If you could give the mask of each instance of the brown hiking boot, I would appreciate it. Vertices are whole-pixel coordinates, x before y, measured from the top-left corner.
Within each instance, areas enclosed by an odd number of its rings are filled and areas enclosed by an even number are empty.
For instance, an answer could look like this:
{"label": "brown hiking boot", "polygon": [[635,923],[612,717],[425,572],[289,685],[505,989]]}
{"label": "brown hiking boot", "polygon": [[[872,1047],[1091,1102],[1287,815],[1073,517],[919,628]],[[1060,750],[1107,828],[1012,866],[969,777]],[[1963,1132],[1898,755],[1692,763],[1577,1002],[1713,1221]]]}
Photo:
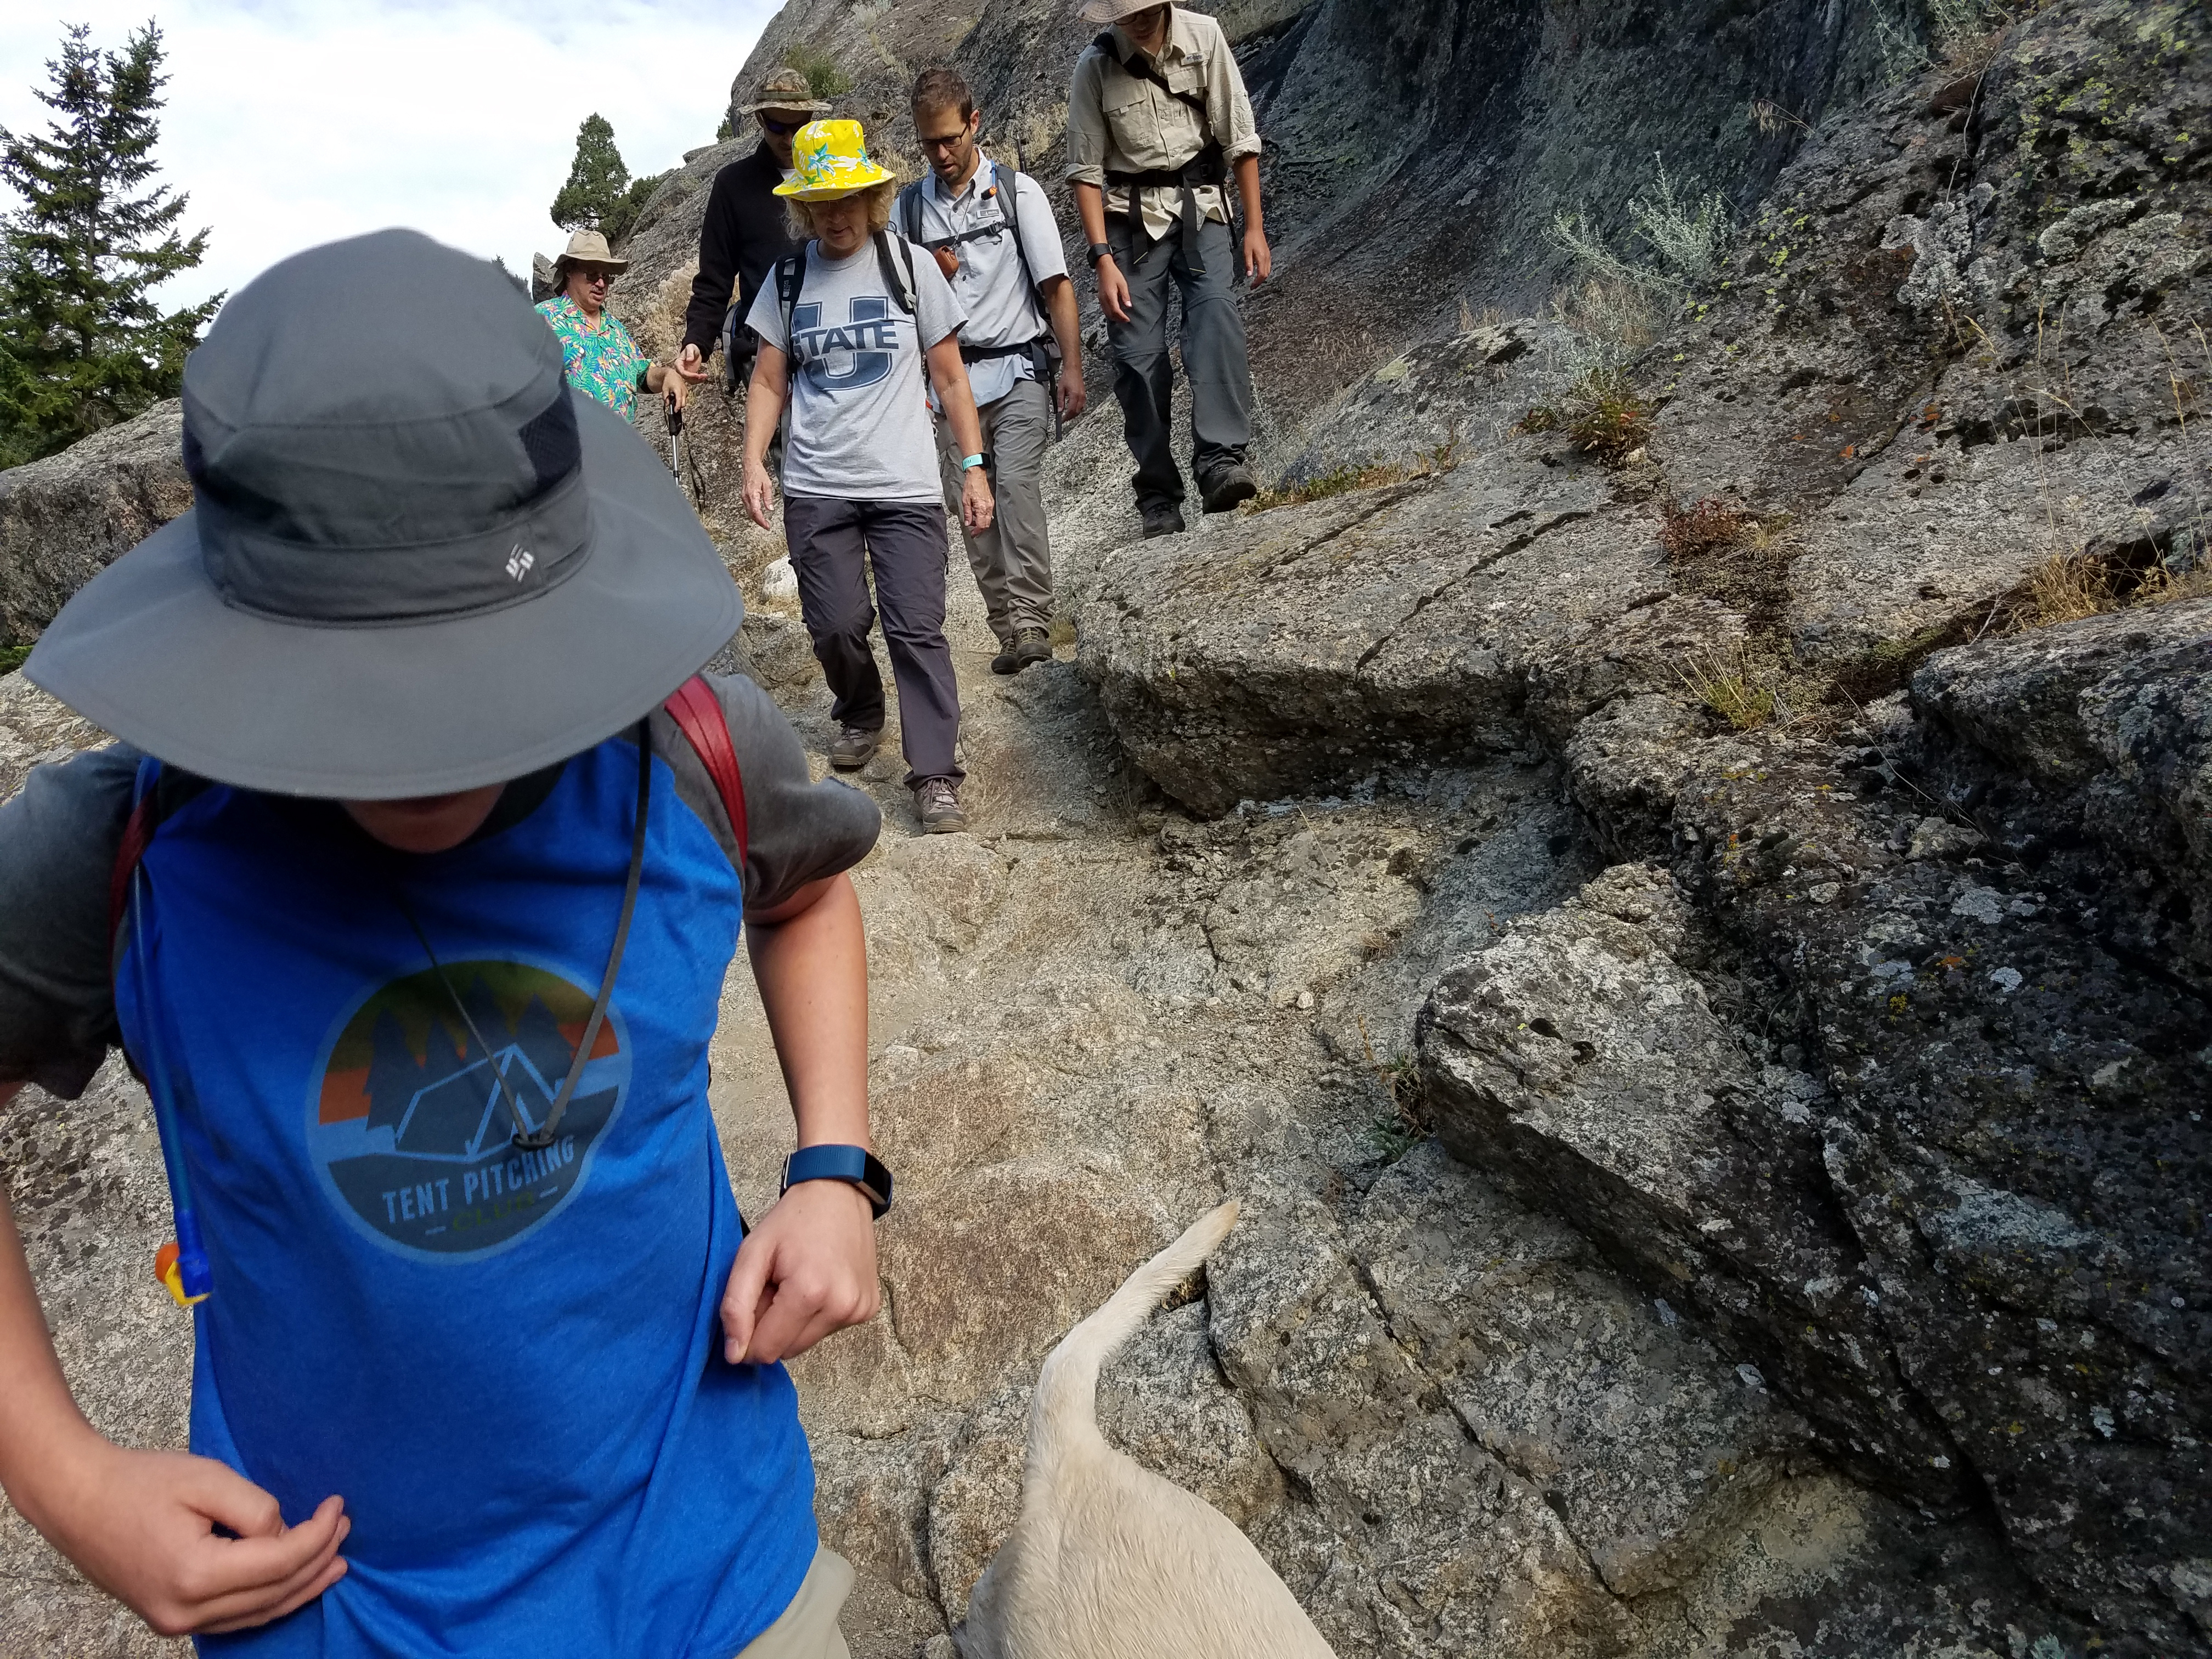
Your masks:
{"label": "brown hiking boot", "polygon": [[1017,672],[1024,663],[1018,653],[1018,642],[1015,639],[1001,640],[1000,651],[991,659],[990,668],[993,673],[998,675],[1011,675]]}
{"label": "brown hiking boot", "polygon": [[965,830],[966,822],[958,803],[956,787],[949,779],[939,777],[927,780],[916,790],[916,805],[920,825],[925,833],[943,833]]}
{"label": "brown hiking boot", "polygon": [[881,740],[881,729],[871,730],[848,726],[842,729],[838,737],[829,747],[828,757],[832,767],[840,770],[854,770],[864,766],[877,750]]}
{"label": "brown hiking boot", "polygon": [[1014,652],[1017,659],[1016,671],[1031,664],[1052,660],[1053,653],[1049,636],[1046,630],[1036,628],[1024,628],[1018,631]]}

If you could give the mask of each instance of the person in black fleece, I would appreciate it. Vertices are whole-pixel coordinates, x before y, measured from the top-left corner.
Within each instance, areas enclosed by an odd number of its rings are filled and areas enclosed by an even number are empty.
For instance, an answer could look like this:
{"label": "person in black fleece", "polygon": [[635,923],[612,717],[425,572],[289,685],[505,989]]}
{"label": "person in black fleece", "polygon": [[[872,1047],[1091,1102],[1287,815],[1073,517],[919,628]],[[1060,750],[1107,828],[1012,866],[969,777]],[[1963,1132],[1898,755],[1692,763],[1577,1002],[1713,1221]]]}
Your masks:
{"label": "person in black fleece", "polygon": [[[707,362],[716,349],[726,310],[735,302],[743,317],[777,260],[798,248],[789,234],[783,203],[771,193],[792,166],[793,141],[800,126],[827,113],[832,106],[814,97],[802,72],[785,67],[769,77],[751,101],[741,104],[733,88],[732,127],[749,115],[758,122],[763,141],[751,153],[720,169],[714,181],[702,230],[698,267],[686,312],[684,342],[676,368],[684,379],[696,382],[707,379]],[[750,364],[733,364],[735,385],[744,386]],[[739,335],[750,358],[750,334],[741,326]]]}

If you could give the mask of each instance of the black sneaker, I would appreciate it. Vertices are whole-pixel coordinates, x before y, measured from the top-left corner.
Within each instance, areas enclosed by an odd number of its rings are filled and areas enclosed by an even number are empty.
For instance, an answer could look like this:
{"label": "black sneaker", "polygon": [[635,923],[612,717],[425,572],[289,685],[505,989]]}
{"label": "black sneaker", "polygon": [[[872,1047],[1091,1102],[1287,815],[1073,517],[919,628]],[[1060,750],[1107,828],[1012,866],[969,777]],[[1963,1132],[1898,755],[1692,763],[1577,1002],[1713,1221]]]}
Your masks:
{"label": "black sneaker", "polygon": [[958,803],[956,787],[949,779],[939,777],[926,780],[916,791],[916,805],[920,826],[925,833],[945,833],[965,830],[965,819]]}
{"label": "black sneaker", "polygon": [[1012,640],[1002,641],[999,651],[991,660],[990,667],[992,673],[999,675],[1011,675],[1018,672],[1024,661],[1018,653],[1017,641]]}
{"label": "black sneaker", "polygon": [[1032,664],[1052,660],[1053,652],[1048,634],[1042,629],[1025,628],[1019,630],[1014,649],[1017,670]]}
{"label": "black sneaker", "polygon": [[1209,514],[1229,511],[1259,494],[1256,482],[1247,467],[1240,462],[1224,465],[1201,485],[1203,511]]}
{"label": "black sneaker", "polygon": [[1147,539],[1185,532],[1186,524],[1178,507],[1170,502],[1146,507],[1143,511],[1143,537]]}
{"label": "black sneaker", "polygon": [[842,728],[838,737],[830,746],[828,757],[831,765],[838,770],[854,770],[864,766],[877,750],[881,740],[881,729],[871,730],[848,726]]}

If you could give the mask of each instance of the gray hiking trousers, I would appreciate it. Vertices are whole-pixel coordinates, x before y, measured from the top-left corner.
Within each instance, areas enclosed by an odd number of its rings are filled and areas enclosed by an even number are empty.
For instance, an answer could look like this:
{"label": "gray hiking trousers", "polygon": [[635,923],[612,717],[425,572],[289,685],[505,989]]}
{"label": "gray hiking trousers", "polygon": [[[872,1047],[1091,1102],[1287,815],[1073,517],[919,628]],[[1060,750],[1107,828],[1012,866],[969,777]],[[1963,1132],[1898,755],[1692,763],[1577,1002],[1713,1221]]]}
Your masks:
{"label": "gray hiking trousers", "polygon": [[[1006,395],[980,409],[985,447],[993,457],[994,525],[979,535],[963,530],[963,540],[994,634],[1003,646],[1011,644],[1020,629],[1051,629],[1052,623],[1051,562],[1041,476],[1052,428],[1051,390],[1036,380],[1023,379]],[[948,514],[961,524],[961,454],[948,422],[936,422]]]}
{"label": "gray hiking trousers", "polygon": [[[898,697],[902,750],[910,769],[906,782],[913,788],[935,776],[958,783],[965,775],[955,758],[959,725],[957,682],[944,627],[948,557],[943,508],[935,501],[854,501],[787,495],[783,506],[786,533],[805,622],[834,700],[831,715],[840,725],[880,732],[887,719],[884,688],[869,640],[878,605]],[[873,576],[875,605],[871,605],[869,576]]]}
{"label": "gray hiking trousers", "polygon": [[1180,225],[1156,241],[1122,216],[1108,220],[1108,239],[1130,289],[1130,321],[1106,325],[1115,365],[1115,391],[1123,411],[1127,445],[1138,466],[1133,482],[1139,507],[1182,502],[1185,491],[1171,449],[1171,374],[1167,349],[1167,312],[1170,288],[1180,293],[1182,307],[1182,358],[1192,393],[1193,471],[1202,491],[1217,471],[1242,460],[1251,439],[1252,391],[1244,327],[1231,289],[1239,258],[1227,224],[1208,219],[1199,233],[1204,273],[1194,276],[1183,256]]}

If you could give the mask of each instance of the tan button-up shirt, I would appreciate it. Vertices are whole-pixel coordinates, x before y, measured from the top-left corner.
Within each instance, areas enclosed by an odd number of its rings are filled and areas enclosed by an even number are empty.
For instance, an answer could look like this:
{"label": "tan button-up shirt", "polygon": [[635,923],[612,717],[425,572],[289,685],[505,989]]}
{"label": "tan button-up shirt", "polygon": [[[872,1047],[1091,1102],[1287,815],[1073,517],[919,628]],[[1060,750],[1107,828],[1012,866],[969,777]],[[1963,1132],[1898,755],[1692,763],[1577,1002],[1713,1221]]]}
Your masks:
{"label": "tan button-up shirt", "polygon": [[[1218,138],[1228,163],[1262,150],[1249,96],[1224,34],[1214,18],[1177,7],[1172,9],[1168,39],[1154,62],[1174,91],[1203,98],[1206,115],[1152,82],[1131,72],[1094,44],[1079,57],[1073,73],[1066,125],[1069,181],[1104,188],[1109,216],[1128,215],[1129,189],[1107,187],[1106,173],[1177,170],[1193,160],[1211,138]],[[1153,239],[1164,237],[1181,215],[1181,188],[1152,186],[1141,191],[1144,228]],[[1196,191],[1200,211],[1210,219],[1230,222],[1224,190],[1209,185]],[[1121,55],[1135,58],[1138,50],[1117,24],[1110,29]]]}

